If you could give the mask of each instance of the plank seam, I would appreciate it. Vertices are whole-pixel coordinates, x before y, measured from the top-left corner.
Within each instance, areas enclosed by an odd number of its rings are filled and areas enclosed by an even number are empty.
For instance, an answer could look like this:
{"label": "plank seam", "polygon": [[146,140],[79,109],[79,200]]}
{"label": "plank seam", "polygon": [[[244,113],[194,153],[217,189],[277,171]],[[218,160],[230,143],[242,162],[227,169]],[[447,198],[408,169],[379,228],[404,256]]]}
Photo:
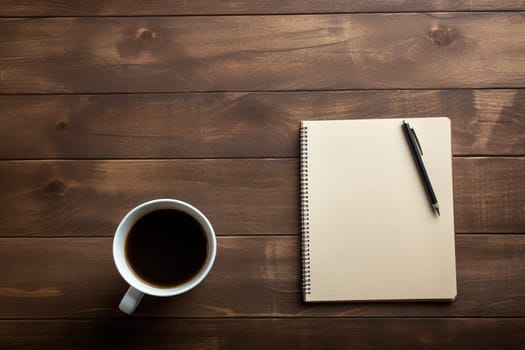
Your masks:
{"label": "plank seam", "polygon": [[525,12],[525,8],[506,8],[502,9],[465,10],[441,10],[419,11],[344,11],[322,12],[271,12],[249,13],[228,13],[206,14],[187,13],[179,14],[162,14],[126,15],[117,15],[113,14],[105,15],[57,15],[53,16],[49,15],[1,15],[0,19],[33,19],[88,18],[134,18],[157,17],[161,18],[172,17],[234,17],[263,16],[313,16],[346,15],[389,14],[475,14],[508,13],[520,13]]}
{"label": "plank seam", "polygon": [[118,95],[158,95],[181,94],[214,94],[237,93],[313,93],[317,92],[321,93],[336,92],[361,92],[408,91],[435,91],[490,90],[521,90],[525,89],[525,84],[522,86],[495,86],[473,87],[428,87],[394,88],[373,88],[369,89],[363,88],[331,89],[308,89],[286,90],[199,90],[177,91],[137,91],[129,92],[123,91],[101,92],[61,92],[39,93],[23,93],[19,92],[7,93],[0,93],[0,97],[5,96],[73,96]]}

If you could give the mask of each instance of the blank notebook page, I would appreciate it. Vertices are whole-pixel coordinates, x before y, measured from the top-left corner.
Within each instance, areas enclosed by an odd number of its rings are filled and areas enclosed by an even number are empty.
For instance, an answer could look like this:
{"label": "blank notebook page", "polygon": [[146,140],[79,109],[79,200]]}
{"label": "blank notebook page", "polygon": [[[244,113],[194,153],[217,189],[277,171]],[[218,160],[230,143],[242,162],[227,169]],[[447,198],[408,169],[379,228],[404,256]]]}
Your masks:
{"label": "blank notebook page", "polygon": [[411,300],[454,299],[456,294],[452,167],[450,123],[449,118],[417,118],[406,119],[415,130],[423,150],[423,159],[440,205],[441,217],[434,214],[402,128],[402,119],[319,121],[302,121],[301,136],[302,158],[302,211],[307,210],[309,215],[303,217],[303,246],[309,255],[303,255],[303,291],[305,301]]}

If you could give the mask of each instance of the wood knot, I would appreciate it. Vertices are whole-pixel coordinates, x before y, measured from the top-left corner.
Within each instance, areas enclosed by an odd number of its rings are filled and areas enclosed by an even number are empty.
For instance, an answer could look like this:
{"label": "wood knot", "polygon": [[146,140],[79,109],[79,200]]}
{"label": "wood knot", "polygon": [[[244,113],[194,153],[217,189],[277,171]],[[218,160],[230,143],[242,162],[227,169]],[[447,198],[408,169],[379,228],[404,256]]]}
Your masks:
{"label": "wood knot", "polygon": [[451,29],[453,28],[447,27],[436,26],[432,28],[431,29],[428,35],[434,43],[441,46],[445,46],[449,45],[455,41],[457,36],[455,32],[455,31]]}
{"label": "wood knot", "polygon": [[63,121],[62,121],[58,123],[58,128],[63,130],[68,128],[68,126],[67,122]]}
{"label": "wood knot", "polygon": [[151,40],[155,40],[157,37],[157,33],[149,29],[143,28],[142,28],[138,30],[136,36],[137,39],[147,41]]}
{"label": "wood knot", "polygon": [[66,187],[64,183],[61,180],[57,179],[52,181],[51,181],[45,186],[44,191],[45,193],[52,194],[59,194],[64,192]]}

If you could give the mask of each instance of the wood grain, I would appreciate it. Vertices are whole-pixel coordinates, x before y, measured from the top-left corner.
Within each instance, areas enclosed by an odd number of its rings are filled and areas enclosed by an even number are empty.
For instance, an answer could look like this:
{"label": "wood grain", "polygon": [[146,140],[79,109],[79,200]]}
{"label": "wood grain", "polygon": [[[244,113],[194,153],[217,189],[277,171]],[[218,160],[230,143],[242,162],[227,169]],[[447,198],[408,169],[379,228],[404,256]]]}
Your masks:
{"label": "wood grain", "polygon": [[[186,294],[172,298],[145,297],[136,312],[136,316],[175,317],[453,317],[473,316],[496,317],[500,316],[525,317],[525,235],[460,235],[456,237],[457,261],[458,299],[451,303],[359,303],[303,304],[300,289],[300,244],[298,236],[219,237],[216,263],[204,283]],[[116,307],[127,287],[116,271],[112,258],[110,237],[92,238],[34,238],[0,239],[0,281],[0,318],[82,318],[124,316]]]}
{"label": "wood grain", "polygon": [[325,90],[349,89],[523,87],[525,79],[525,12],[507,13],[491,13],[421,14],[417,13],[286,16],[181,17],[0,19],[2,63],[0,93],[88,93],[208,91]]}
{"label": "wood grain", "polygon": [[347,349],[350,347],[360,349],[520,349],[525,340],[524,332],[525,320],[521,319],[315,319],[194,319],[187,320],[169,319],[112,319],[108,320],[42,321],[30,321],[0,322],[0,344],[4,344],[6,349],[17,348],[32,349],[36,348],[71,349],[133,349],[156,348],[183,349],[242,349],[248,347],[256,349]]}
{"label": "wood grain", "polygon": [[[454,164],[454,192],[455,206],[463,209],[461,213],[457,212],[455,224],[459,228],[467,226],[474,229],[470,232],[476,232],[477,227],[483,232],[516,232],[523,233],[525,226],[525,158],[489,158],[487,159],[476,159],[469,162],[469,166],[458,166],[458,160]],[[498,216],[496,220],[491,219],[496,211]]]}
{"label": "wood grain", "polygon": [[85,1],[77,0],[4,0],[0,6],[0,16],[116,16],[169,15],[202,15],[235,14],[325,13],[348,12],[401,12],[424,11],[462,11],[521,10],[525,9],[525,2],[521,0],[501,0],[497,1],[489,0],[462,1],[452,0],[376,0],[372,1],[362,0],[347,1],[343,0],[326,1],[306,0],[267,0],[263,1],[247,0],[222,0],[219,4],[210,0],[179,1],[175,0],[151,0],[147,1],[131,0],[114,0],[110,1],[98,0]]}
{"label": "wood grain", "polygon": [[5,95],[0,97],[0,159],[67,158],[132,158],[257,157],[297,157],[299,120],[407,117],[447,116],[452,119],[453,137],[453,154],[458,155],[525,155],[525,90],[499,90],[426,90],[253,93],[213,93],[122,95],[67,95],[31,96]]}
{"label": "wood grain", "polygon": [[[210,219],[219,235],[298,234],[299,201],[298,186],[298,163],[296,159],[210,159],[204,160],[110,161],[0,161],[0,181],[2,193],[0,200],[0,236],[111,236],[121,218],[134,206],[147,200],[166,197],[185,200],[200,208]],[[457,233],[525,233],[525,227],[525,158],[457,158],[454,162],[455,216]]]}
{"label": "wood grain", "polygon": [[3,191],[0,201],[0,236],[111,236],[122,217],[132,208],[142,202],[157,198],[174,198],[186,201],[201,209],[213,224],[218,235],[231,234],[246,234],[297,233],[298,211],[298,166],[296,160],[223,160],[100,161],[60,161],[0,162],[0,181]]}

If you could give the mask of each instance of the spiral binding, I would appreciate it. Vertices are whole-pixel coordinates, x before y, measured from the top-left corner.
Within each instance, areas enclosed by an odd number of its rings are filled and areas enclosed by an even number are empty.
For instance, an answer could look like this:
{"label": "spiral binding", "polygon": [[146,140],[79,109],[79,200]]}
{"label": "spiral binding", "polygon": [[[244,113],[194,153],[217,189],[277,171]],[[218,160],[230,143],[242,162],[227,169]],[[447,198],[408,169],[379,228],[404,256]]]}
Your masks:
{"label": "spiral binding", "polygon": [[300,192],[301,214],[301,234],[302,240],[301,248],[302,270],[302,275],[303,281],[302,285],[303,295],[307,295],[311,293],[310,268],[310,243],[309,220],[309,210],[308,187],[308,168],[307,135],[307,130],[306,126],[301,126],[300,131]]}

